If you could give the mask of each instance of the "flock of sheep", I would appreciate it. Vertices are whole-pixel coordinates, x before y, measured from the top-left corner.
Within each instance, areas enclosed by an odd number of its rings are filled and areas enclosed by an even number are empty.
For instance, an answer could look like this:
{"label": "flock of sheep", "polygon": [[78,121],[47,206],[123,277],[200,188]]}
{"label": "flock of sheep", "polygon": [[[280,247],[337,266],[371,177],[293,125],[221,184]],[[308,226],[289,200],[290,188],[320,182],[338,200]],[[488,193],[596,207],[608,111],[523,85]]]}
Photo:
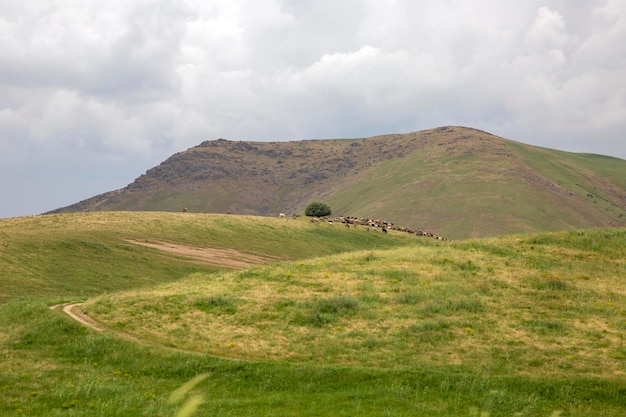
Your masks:
{"label": "flock of sheep", "polygon": [[[405,227],[400,227],[391,222],[385,220],[366,218],[360,218],[349,216],[341,216],[333,218],[323,217],[315,217],[311,218],[310,222],[318,224],[325,222],[330,226],[334,226],[335,223],[341,223],[347,228],[361,226],[365,227],[366,231],[372,230],[377,231],[379,230],[386,234],[388,230],[404,232],[418,236],[430,237],[439,240],[447,241],[448,239],[426,231]],[[280,212],[279,217],[282,218],[287,218],[286,214]],[[296,219],[301,216],[294,214],[292,218]]]}
{"label": "flock of sheep", "polygon": [[[388,230],[393,230],[421,236],[433,238],[439,240],[447,241],[448,239],[426,231],[404,227],[400,227],[391,222],[384,220],[365,218],[360,218],[349,216],[342,216],[331,218],[325,216],[323,217],[315,217],[311,218],[310,222],[318,224],[322,222],[327,222],[329,226],[333,226],[336,223],[340,223],[344,224],[346,228],[361,226],[364,226],[367,231],[373,230],[377,231],[379,230],[386,234]],[[285,218],[288,216],[284,213],[279,213],[279,218]],[[301,216],[298,214],[293,214],[291,218],[296,219]],[[183,208],[182,212],[188,212],[187,208]]]}

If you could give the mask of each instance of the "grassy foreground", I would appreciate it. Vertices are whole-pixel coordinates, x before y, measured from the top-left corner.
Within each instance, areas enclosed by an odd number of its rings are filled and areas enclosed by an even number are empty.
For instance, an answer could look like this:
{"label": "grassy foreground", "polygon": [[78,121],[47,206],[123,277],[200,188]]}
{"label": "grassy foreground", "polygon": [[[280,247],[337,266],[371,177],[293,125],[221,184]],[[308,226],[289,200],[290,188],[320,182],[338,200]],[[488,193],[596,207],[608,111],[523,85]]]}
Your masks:
{"label": "grassy foreground", "polygon": [[[561,416],[623,416],[626,402],[626,289],[626,230],[579,231],[454,242],[412,239],[399,246],[400,233],[385,235],[324,227],[314,228],[304,222],[279,223],[275,218],[253,225],[231,225],[251,232],[249,239],[228,239],[223,226],[221,242],[247,252],[274,254],[261,246],[262,236],[277,230],[283,262],[231,272],[194,271],[184,279],[167,278],[165,284],[120,292],[100,291],[103,295],[88,300],[82,308],[111,330],[96,333],[48,307],[58,301],[84,300],[84,293],[29,297],[15,289],[9,300],[0,305],[0,416],[174,416],[177,407],[166,400],[175,389],[199,374],[209,373],[209,377],[194,388],[193,394],[203,394],[206,399],[194,416],[359,416],[548,416],[561,409]],[[71,237],[83,241],[120,242],[121,237],[211,246],[220,242],[198,224],[186,224],[192,217],[154,214],[155,219],[189,230],[185,238],[171,228],[138,230],[125,220],[123,229],[103,217],[93,234],[57,228],[58,243]],[[18,240],[34,242],[37,229],[0,229],[4,249]],[[135,262],[190,263],[143,248]],[[25,247],[20,259],[29,259],[32,268],[52,258]],[[117,257],[99,266],[114,277]],[[304,256],[313,252],[326,245],[331,249],[321,257]],[[308,249],[298,246],[303,233],[311,240]],[[136,341],[116,336],[121,331],[135,335]],[[63,252],[70,257],[78,250]],[[41,239],[55,240],[44,233]]]}
{"label": "grassy foreground", "polygon": [[182,350],[241,359],[396,369],[449,364],[469,371],[494,375],[547,375],[566,378],[626,376],[626,285],[625,232],[591,232],[581,231],[561,234],[411,246],[389,250],[360,251],[297,262],[287,262],[235,272],[207,275],[197,273],[182,281],[150,289],[112,294],[89,300],[84,307],[91,317],[115,329]]}

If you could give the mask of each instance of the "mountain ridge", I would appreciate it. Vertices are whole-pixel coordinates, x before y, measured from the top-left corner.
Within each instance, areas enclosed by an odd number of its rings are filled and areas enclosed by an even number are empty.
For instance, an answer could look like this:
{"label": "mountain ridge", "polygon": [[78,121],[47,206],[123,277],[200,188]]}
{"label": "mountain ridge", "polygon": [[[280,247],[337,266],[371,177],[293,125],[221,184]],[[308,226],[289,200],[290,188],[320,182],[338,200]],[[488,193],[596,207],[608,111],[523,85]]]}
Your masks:
{"label": "mountain ridge", "polygon": [[333,214],[384,218],[404,226],[420,228],[453,238],[481,237],[501,234],[592,227],[625,227],[626,220],[626,160],[591,154],[576,154],[528,145],[499,137],[477,129],[454,126],[446,126],[417,132],[350,139],[324,139],[277,142],[233,141],[222,139],[207,141],[174,155],[149,170],[127,186],[51,212],[113,210],[188,211],[273,216],[279,213],[301,214],[308,203],[314,200],[324,200],[333,208]]}

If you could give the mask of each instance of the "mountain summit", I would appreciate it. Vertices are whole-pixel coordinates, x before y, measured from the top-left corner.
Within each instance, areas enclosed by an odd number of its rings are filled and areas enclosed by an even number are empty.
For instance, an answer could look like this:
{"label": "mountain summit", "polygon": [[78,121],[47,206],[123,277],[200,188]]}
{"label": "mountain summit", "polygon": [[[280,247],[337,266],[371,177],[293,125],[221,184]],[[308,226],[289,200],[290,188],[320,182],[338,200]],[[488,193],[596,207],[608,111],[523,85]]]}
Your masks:
{"label": "mountain summit", "polygon": [[513,233],[595,227],[626,227],[626,160],[591,154],[578,154],[536,147],[498,137],[483,131],[464,127],[441,127],[429,130],[356,139],[307,140],[283,142],[261,142],[218,140],[208,141],[172,156],[122,189],[102,194],[52,212],[114,210],[183,211],[275,216],[280,213],[301,214],[310,201],[321,200],[331,206],[334,215],[383,218],[403,226],[421,228],[455,239]]}

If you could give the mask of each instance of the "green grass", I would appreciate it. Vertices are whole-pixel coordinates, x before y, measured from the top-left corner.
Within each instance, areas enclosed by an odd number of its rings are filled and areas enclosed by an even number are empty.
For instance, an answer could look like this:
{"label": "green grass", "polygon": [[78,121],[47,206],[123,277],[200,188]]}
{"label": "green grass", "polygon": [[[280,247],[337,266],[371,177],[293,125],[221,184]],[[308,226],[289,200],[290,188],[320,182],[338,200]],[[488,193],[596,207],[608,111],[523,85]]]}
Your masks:
{"label": "green grass", "polygon": [[[99,268],[112,274],[117,265],[131,265],[120,239],[129,238],[200,245],[232,245],[241,251],[268,255],[279,246],[284,260],[239,271],[196,271],[159,284],[136,280],[138,288],[121,291],[90,290],[101,295],[89,299],[82,308],[109,330],[102,333],[88,329],[48,306],[60,300],[85,300],[85,293],[68,285],[63,296],[30,295],[28,288],[7,290],[3,279],[1,293],[11,295],[0,306],[0,416],[174,416],[182,403],[169,401],[171,394],[188,381],[198,382],[184,391],[194,401],[204,397],[194,416],[357,416],[550,416],[559,409],[562,416],[623,416],[626,396],[626,286],[626,230],[581,230],[452,242],[417,239],[390,232],[388,236],[351,229],[316,226],[303,221],[154,213],[126,217],[125,213],[83,214],[0,221],[3,278],[19,279],[5,271],[10,264],[24,275],[54,258],[44,250],[50,244],[76,264],[76,278],[94,254],[107,253]],[[160,271],[159,261],[175,270],[188,263],[154,250],[137,250],[134,261]],[[313,248],[335,240],[326,251],[301,249],[303,235]],[[262,247],[262,235],[278,239],[272,248]],[[249,232],[247,240],[235,237],[242,229]],[[8,249],[21,247],[19,257]]]}
{"label": "green grass", "polygon": [[[89,331],[38,301],[16,300],[0,307],[3,333],[3,360],[0,364],[0,413],[4,416],[94,416],[174,415],[176,407],[166,401],[175,389],[198,374],[209,373],[209,377],[192,391],[206,398],[195,415],[241,416],[262,415],[282,416],[357,415],[430,416],[470,416],[473,410],[489,412],[491,416],[550,416],[553,410],[564,410],[566,416],[622,416],[626,388],[623,378],[562,378],[536,374],[494,376],[443,363],[436,366],[424,364],[419,367],[393,370],[342,366],[228,360],[209,355],[189,354],[136,343]],[[416,329],[422,332],[440,332],[441,322]],[[360,347],[361,351],[385,347],[372,342]],[[511,355],[506,350],[493,353],[503,358]]]}
{"label": "green grass", "polygon": [[[195,274],[185,280],[152,289],[112,294],[90,300],[85,307],[91,316],[115,328],[185,350],[249,360],[270,360],[385,368],[417,367],[427,364],[452,363],[471,371],[502,375],[525,373],[541,365],[541,372],[563,377],[617,375],[626,373],[623,359],[626,298],[624,292],[626,232],[619,230],[606,231],[583,231],[428,245],[412,245],[391,250],[359,251],[302,261],[288,262],[236,272],[207,275]],[[494,351],[515,352],[515,361],[505,361],[493,355]],[[603,349],[597,351],[598,341],[588,337],[596,332],[602,335]],[[425,324],[430,327],[428,339],[416,332]],[[373,341],[381,348],[359,351],[360,346],[371,345]],[[207,300],[215,300],[210,309],[206,308]]]}
{"label": "green grass", "polygon": [[312,225],[304,219],[299,221],[258,217],[183,213],[133,212],[93,212],[41,216],[0,220],[0,303],[20,295],[64,297],[80,295],[87,297],[102,293],[174,281],[195,272],[214,272],[221,269],[215,266],[194,264],[157,250],[130,243],[129,239],[144,241],[160,241],[198,247],[235,249],[245,253],[287,260],[296,260],[366,248],[388,248],[409,243],[411,239],[409,235],[382,236],[378,234]]}

